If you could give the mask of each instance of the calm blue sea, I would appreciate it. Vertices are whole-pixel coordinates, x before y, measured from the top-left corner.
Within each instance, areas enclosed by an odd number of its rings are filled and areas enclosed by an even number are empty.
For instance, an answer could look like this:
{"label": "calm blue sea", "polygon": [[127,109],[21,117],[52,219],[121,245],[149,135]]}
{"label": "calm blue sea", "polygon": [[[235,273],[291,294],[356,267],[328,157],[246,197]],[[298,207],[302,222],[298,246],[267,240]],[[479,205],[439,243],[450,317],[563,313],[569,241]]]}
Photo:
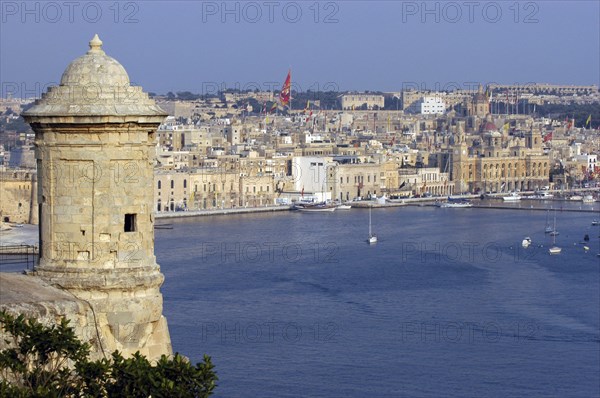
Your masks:
{"label": "calm blue sea", "polygon": [[[591,220],[600,218],[599,214],[556,211],[557,242],[563,253],[552,257],[546,252],[552,241],[544,232],[547,216],[553,222],[554,212],[480,209],[449,209],[408,207],[372,210],[373,228],[380,238],[375,246],[367,246],[368,211],[357,209],[316,214],[291,212],[170,220],[173,230],[157,229],[155,237],[157,259],[166,278],[162,293],[174,349],[199,362],[204,353],[211,355],[220,379],[216,397],[504,397],[509,396],[600,397],[600,288],[599,227],[591,227]],[[520,245],[524,236],[532,237],[533,245],[525,250]],[[590,237],[588,253],[580,243],[586,234]]]}

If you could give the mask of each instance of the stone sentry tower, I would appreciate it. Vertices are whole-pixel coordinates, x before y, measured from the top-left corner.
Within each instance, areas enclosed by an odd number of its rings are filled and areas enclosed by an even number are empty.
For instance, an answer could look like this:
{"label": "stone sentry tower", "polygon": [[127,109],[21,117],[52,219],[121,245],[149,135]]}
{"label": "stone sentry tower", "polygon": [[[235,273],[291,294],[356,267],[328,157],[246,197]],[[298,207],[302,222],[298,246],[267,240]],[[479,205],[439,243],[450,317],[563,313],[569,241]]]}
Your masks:
{"label": "stone sentry tower", "polygon": [[159,289],[164,279],[154,257],[153,202],[153,167],[155,155],[155,131],[167,115],[140,87],[130,85],[129,77],[122,65],[102,51],[102,43],[97,35],[89,43],[90,51],[72,62],[63,73],[59,86],[51,87],[23,116],[36,133],[36,158],[38,163],[39,191],[40,258],[34,273],[50,284],[70,292],[92,308],[100,343],[96,348],[108,354],[117,349],[127,356],[139,351],[151,360],[172,353],[166,318],[162,314],[162,296]]}

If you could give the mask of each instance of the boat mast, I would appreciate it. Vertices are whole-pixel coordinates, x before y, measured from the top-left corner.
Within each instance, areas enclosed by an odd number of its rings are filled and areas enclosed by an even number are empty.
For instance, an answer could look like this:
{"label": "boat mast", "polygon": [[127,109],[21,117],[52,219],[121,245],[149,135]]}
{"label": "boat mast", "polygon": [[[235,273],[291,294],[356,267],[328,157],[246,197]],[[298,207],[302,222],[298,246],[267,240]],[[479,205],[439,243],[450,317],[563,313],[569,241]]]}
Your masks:
{"label": "boat mast", "polygon": [[370,204],[369,211],[369,239],[372,235],[371,220],[371,218],[372,204],[371,206]]}
{"label": "boat mast", "polygon": [[555,209],[554,215],[554,219],[553,234],[553,246],[556,246],[556,211]]}

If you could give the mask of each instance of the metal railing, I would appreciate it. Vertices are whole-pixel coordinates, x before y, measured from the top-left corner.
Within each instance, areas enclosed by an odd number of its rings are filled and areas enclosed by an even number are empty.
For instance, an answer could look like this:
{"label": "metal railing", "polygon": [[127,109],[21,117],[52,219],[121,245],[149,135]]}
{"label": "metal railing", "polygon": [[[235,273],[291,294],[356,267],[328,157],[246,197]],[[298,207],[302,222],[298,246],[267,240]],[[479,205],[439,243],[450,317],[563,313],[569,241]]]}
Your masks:
{"label": "metal railing", "polygon": [[15,272],[24,270],[19,266],[23,266],[28,270],[33,270],[33,268],[36,264],[39,252],[37,245],[9,245],[5,246],[0,246],[0,271],[5,272]]}

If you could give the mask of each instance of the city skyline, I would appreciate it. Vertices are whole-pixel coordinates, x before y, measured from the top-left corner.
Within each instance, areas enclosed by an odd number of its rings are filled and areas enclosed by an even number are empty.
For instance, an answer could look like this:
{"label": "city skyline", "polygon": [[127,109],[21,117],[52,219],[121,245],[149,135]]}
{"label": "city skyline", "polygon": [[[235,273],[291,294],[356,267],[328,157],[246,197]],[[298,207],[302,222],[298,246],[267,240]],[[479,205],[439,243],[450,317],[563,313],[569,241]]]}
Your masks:
{"label": "city skyline", "polygon": [[132,81],[150,91],[160,93],[187,91],[204,94],[225,88],[280,89],[288,69],[292,70],[293,90],[372,91],[399,91],[404,88],[437,89],[455,88],[472,89],[481,83],[527,84],[532,82],[583,85],[599,84],[599,3],[589,1],[567,2],[370,2],[354,1],[332,2],[126,2],[114,3],[92,2],[72,3],[2,2],[2,13],[0,70],[3,96],[11,91],[16,97],[39,96],[48,85],[57,84],[66,59],[72,59],[82,54],[81,43],[98,33],[105,44],[105,51],[124,65]]}

